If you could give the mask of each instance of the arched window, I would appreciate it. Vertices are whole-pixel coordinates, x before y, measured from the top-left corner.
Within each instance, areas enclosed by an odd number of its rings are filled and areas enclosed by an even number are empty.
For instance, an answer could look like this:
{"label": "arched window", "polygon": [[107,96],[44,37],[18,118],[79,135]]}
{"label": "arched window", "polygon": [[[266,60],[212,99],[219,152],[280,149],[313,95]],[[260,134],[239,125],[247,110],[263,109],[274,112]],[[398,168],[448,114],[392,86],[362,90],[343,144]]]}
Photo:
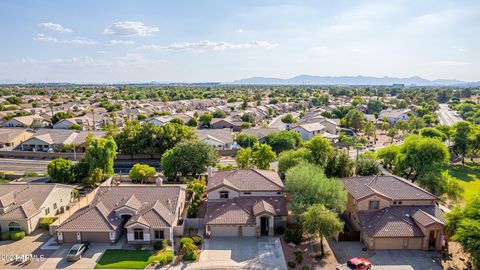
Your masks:
{"label": "arched window", "polygon": [[16,222],[10,222],[9,225],[9,231],[20,231],[21,229],[20,224]]}

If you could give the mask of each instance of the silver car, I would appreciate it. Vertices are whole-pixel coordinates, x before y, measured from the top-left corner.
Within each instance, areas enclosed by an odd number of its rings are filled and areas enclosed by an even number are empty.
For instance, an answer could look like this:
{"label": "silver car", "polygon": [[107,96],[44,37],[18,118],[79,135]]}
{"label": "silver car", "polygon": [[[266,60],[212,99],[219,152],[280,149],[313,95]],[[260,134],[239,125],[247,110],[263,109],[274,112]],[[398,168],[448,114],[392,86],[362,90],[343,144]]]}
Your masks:
{"label": "silver car", "polygon": [[74,244],[71,248],[67,254],[67,258],[66,256],[67,261],[71,261],[72,262],[77,261],[81,258],[83,253],[88,249],[89,244],[87,243],[81,243],[79,244]]}

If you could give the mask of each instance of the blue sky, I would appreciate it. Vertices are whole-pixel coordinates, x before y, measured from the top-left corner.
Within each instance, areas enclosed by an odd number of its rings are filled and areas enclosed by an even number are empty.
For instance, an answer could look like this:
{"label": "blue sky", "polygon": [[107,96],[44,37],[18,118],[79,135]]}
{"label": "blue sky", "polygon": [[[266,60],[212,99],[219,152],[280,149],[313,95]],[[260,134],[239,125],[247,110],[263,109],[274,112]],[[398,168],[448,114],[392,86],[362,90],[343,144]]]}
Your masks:
{"label": "blue sky", "polygon": [[0,80],[6,79],[33,82],[99,82],[181,81],[185,82],[218,81],[226,82],[253,76],[291,77],[302,74],[339,76],[346,75],[388,76],[405,77],[418,75],[430,79],[456,79],[480,82],[480,1],[409,0],[401,1],[280,1],[229,0],[217,1],[161,1],[81,0],[75,1],[5,0],[0,2]]}

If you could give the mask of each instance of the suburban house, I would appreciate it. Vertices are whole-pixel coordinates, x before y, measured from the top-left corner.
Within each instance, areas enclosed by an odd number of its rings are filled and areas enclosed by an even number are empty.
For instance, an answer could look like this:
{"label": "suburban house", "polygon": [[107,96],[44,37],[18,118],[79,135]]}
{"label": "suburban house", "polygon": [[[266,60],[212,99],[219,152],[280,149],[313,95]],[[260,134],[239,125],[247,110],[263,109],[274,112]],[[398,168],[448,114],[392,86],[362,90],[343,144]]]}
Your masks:
{"label": "suburban house", "polygon": [[206,234],[213,237],[218,236],[228,237],[232,236],[273,236],[275,229],[280,227],[285,228],[287,219],[287,202],[286,197],[283,191],[283,184],[280,178],[276,172],[256,169],[237,169],[233,170],[216,172],[209,176],[207,187],[208,197],[205,215]]}
{"label": "suburban house", "polygon": [[181,217],[184,213],[186,194],[184,186],[166,186],[139,185],[134,186],[103,186],[99,187],[91,204],[77,211],[56,229],[58,243],[90,242],[115,243],[122,235],[126,235],[127,244],[148,244],[165,239],[172,240],[172,236],[179,236],[183,234],[183,221]]}
{"label": "suburban house", "polygon": [[213,118],[215,119],[212,119],[210,126],[213,129],[223,129],[228,128],[234,131],[239,131],[243,128],[242,127],[243,122],[234,120],[227,118],[223,119],[217,118]]}
{"label": "suburban house", "polygon": [[199,140],[204,142],[216,148],[216,149],[225,150],[240,148],[233,140],[233,134],[230,129],[226,128],[227,129],[214,129],[216,130],[208,129],[202,129],[200,130],[196,129],[195,131],[197,135]]}
{"label": "suburban house", "polygon": [[410,114],[416,114],[410,109],[393,109],[389,108],[391,109],[387,109],[380,112],[379,117],[380,121],[382,121],[386,118],[390,124],[390,125],[394,125],[398,120],[406,120],[408,119]]}
{"label": "suburban house", "polygon": [[395,176],[364,176],[362,177],[351,177],[341,179],[348,194],[346,214],[354,229],[360,231],[360,239],[370,250],[381,249],[416,249],[427,250],[434,249],[439,251],[442,247],[442,240],[445,221],[442,213],[437,205],[438,197],[402,178]]}
{"label": "suburban house", "polygon": [[22,116],[14,117],[7,121],[2,124],[3,127],[13,127],[32,128],[41,128],[46,127],[50,125],[50,121],[49,121],[42,117],[37,115],[30,115],[28,116]]}
{"label": "suburban house", "polygon": [[15,128],[1,128],[0,131],[0,148],[12,147],[12,148],[16,146],[32,136],[35,133],[32,131],[27,129]]}
{"label": "suburban house", "polygon": [[17,146],[14,150],[27,151],[49,152],[47,151],[60,152],[63,146],[70,145],[80,146],[83,145],[89,133],[91,133],[95,139],[103,136],[104,132],[77,131],[75,130],[53,129],[40,129],[29,138]]}
{"label": "suburban house", "polygon": [[0,228],[2,232],[7,231],[17,231],[21,230],[28,234],[34,231],[38,226],[40,219],[46,217],[52,217],[65,211],[66,208],[73,199],[73,193],[74,187],[61,184],[30,184],[2,184],[0,190]]}
{"label": "suburban house", "polygon": [[53,125],[53,129],[68,129],[73,125],[79,125],[81,128],[81,130],[93,130],[94,124],[93,120],[91,117],[87,116],[83,116],[81,117],[67,118],[59,121]]}
{"label": "suburban house", "polygon": [[324,133],[326,131],[326,127],[323,125],[319,123],[310,123],[306,124],[301,124],[296,126],[291,129],[301,135],[303,140],[306,141],[310,140],[313,136]]}
{"label": "suburban house", "polygon": [[251,128],[242,130],[241,134],[242,133],[243,133],[256,136],[259,142],[261,143],[265,143],[265,139],[267,135],[274,133],[276,133],[280,131],[278,128],[265,128],[261,127],[263,128]]}

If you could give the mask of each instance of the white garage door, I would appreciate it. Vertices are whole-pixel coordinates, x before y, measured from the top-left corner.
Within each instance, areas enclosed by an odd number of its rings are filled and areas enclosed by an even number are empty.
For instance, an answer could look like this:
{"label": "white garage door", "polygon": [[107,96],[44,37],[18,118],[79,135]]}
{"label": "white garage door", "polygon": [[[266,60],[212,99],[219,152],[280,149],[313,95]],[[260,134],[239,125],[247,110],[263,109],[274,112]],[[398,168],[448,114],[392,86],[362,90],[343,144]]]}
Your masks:
{"label": "white garage door", "polygon": [[210,226],[211,232],[211,236],[216,237],[214,236],[221,237],[234,237],[238,236],[238,234],[239,230],[237,226]]}
{"label": "white garage door", "polygon": [[256,236],[256,228],[253,226],[245,226],[243,227],[242,228],[242,232],[243,236]]}

